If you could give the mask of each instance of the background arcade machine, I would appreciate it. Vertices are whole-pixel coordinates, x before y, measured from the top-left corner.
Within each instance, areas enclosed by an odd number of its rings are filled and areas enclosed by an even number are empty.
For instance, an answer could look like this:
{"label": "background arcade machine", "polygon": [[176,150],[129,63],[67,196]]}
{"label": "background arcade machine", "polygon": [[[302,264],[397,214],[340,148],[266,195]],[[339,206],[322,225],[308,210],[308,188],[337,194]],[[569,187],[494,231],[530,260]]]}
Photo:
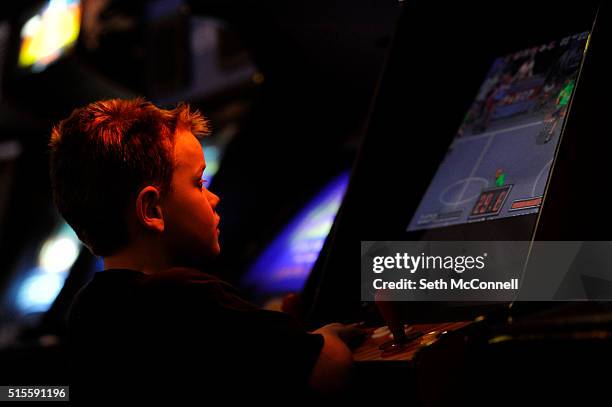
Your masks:
{"label": "background arcade machine", "polygon": [[[600,173],[608,160],[610,139],[597,146],[590,138],[605,129],[606,71],[610,67],[603,54],[609,38],[609,9],[591,1],[564,8],[552,2],[512,2],[503,7],[477,2],[446,5],[444,11],[423,2],[404,7],[370,119],[370,123],[344,202],[332,232],[323,265],[312,274],[319,284],[309,316],[312,325],[336,320],[365,321],[373,326],[384,324],[372,303],[361,303],[359,264],[355,252],[358,241],[464,241],[609,240],[610,226],[584,198],[598,188],[593,174]],[[414,302],[397,304],[396,311],[421,335],[406,347],[403,354],[386,355],[371,340],[356,352],[362,370],[375,370],[360,389],[398,386],[418,404],[445,404],[461,400],[479,403],[502,393],[507,395],[512,368],[531,369],[530,356],[552,344],[553,336],[541,336],[527,356],[512,360],[523,349],[512,340],[507,348],[494,347],[513,335],[512,326],[522,320],[523,339],[530,337],[529,326],[556,330],[572,314],[582,315],[562,337],[584,351],[588,342],[574,340],[576,322],[611,321],[611,316],[586,318],[581,310],[567,310],[567,304],[459,304]],[[529,371],[528,386],[511,390],[518,401],[538,384],[537,374],[560,375],[553,362]],[[558,344],[538,360],[547,362],[564,357]],[[456,330],[448,321],[478,321]],[[578,376],[565,370],[564,384]],[[588,333],[596,327],[601,334],[602,325],[589,325]],[[488,379],[477,382],[485,371]]]}
{"label": "background arcade machine", "polygon": [[298,294],[302,292],[328,235],[343,199],[349,179],[349,172],[345,171],[331,178],[321,189],[292,219],[265,248],[248,268],[241,281],[241,286],[253,301],[270,309],[281,310],[283,297],[289,294]]}

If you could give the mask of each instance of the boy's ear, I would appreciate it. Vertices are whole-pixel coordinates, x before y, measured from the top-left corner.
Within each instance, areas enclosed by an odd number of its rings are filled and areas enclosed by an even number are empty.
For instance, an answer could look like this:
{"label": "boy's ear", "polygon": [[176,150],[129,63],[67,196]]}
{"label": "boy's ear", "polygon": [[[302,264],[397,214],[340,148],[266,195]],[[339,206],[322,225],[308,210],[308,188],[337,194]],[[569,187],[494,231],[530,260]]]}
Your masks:
{"label": "boy's ear", "polygon": [[136,199],[136,217],[139,223],[148,230],[160,233],[164,231],[164,221],[159,189],[153,186],[147,186],[140,191]]}

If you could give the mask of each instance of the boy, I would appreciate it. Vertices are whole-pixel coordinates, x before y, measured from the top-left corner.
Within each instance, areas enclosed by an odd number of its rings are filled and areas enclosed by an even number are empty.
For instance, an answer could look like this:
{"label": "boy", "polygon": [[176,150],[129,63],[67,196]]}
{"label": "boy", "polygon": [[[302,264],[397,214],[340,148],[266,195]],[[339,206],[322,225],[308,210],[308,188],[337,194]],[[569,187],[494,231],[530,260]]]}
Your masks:
{"label": "boy", "polygon": [[96,102],[76,110],[53,129],[50,142],[50,171],[55,204],[86,246],[95,254],[103,257],[105,268],[79,293],[72,306],[69,321],[73,399],[172,398],[194,397],[209,398],[214,394],[225,398],[263,398],[269,400],[284,392],[301,393],[308,388],[325,392],[340,388],[348,377],[352,359],[351,352],[340,338],[347,328],[334,323],[311,333],[304,332],[287,314],[261,310],[239,298],[228,284],[204,272],[208,262],[220,252],[218,238],[220,216],[214,211],[220,199],[208,190],[201,179],[206,163],[198,138],[208,133],[208,123],[200,113],[183,104],[172,110],[163,110],[142,99],[116,100]]}

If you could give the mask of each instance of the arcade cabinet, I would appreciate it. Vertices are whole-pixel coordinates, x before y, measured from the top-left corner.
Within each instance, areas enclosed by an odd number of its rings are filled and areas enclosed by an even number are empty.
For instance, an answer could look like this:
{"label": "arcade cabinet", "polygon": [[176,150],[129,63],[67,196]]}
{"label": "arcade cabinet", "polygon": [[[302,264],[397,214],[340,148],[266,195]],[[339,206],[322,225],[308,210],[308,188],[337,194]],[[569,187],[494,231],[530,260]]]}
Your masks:
{"label": "arcade cabinet", "polygon": [[[583,393],[588,379],[580,380],[580,371],[600,357],[610,363],[610,326],[612,311],[608,304],[564,301],[540,303],[515,302],[462,304],[411,302],[396,304],[411,339],[403,351],[386,354],[379,343],[385,320],[373,304],[361,301],[357,248],[359,241],[610,241],[612,226],[601,205],[603,181],[612,142],[600,136],[606,127],[609,61],[605,55],[610,39],[611,9],[596,2],[576,3],[569,7],[552,2],[509,2],[504,5],[479,2],[439,4],[423,2],[405,3],[369,120],[369,126],[341,209],[323,252],[325,258],[310,276],[317,284],[308,320],[313,325],[334,321],[363,322],[370,337],[354,354],[364,381],[354,390],[374,394],[384,386],[388,390],[395,387],[417,404],[498,403],[501,394],[511,394],[507,400],[520,400],[541,383],[538,375],[569,385],[572,393]],[[522,385],[510,388],[513,368],[523,372]],[[557,388],[545,386],[548,396],[562,397]],[[568,360],[562,381],[559,366],[561,360]],[[564,346],[576,353],[571,358],[561,351]],[[603,247],[599,254],[610,255]]]}

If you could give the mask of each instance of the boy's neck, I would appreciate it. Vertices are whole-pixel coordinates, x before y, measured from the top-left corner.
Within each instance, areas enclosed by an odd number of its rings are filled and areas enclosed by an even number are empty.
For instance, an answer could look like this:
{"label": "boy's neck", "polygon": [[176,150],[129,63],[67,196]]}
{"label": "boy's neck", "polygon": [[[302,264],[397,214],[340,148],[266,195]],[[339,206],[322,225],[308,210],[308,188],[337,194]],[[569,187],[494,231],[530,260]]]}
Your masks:
{"label": "boy's neck", "polygon": [[129,248],[120,251],[112,255],[103,257],[104,265],[105,269],[127,269],[138,270],[146,274],[153,274],[171,267],[173,266],[168,263],[164,255],[158,251],[154,250],[140,250],[133,248]]}

